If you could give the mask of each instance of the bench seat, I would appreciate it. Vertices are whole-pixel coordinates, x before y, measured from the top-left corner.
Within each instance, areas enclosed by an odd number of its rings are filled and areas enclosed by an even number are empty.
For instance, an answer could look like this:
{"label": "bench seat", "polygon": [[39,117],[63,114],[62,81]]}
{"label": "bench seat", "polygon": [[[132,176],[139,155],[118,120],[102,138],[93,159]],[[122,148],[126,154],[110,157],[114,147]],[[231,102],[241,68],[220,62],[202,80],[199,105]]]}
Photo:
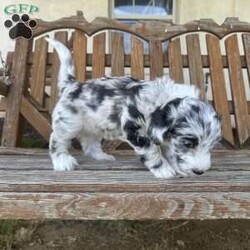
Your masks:
{"label": "bench seat", "polygon": [[75,171],[67,172],[53,172],[47,150],[10,149],[2,147],[0,151],[0,219],[67,219],[90,220],[95,219],[110,220],[123,219],[134,220],[157,219],[224,219],[229,218],[250,219],[250,150],[222,150],[213,152],[212,163],[212,168],[202,176],[197,177],[177,178],[169,180],[157,179],[146,169],[142,166],[137,156],[127,151],[115,151],[117,161],[112,162],[94,161],[82,156],[79,151],[75,153],[80,165]]}
{"label": "bench seat", "polygon": [[[101,220],[190,219],[226,219],[231,218],[250,219],[250,93],[249,89],[250,73],[250,24],[234,18],[227,18],[223,24],[219,25],[210,19],[195,20],[182,25],[172,23],[168,21],[139,21],[134,24],[128,24],[109,18],[97,18],[91,22],[87,21],[80,11],[77,15],[50,22],[39,20],[32,39],[16,39],[14,51],[9,51],[6,58],[7,68],[0,69],[0,94],[4,96],[0,100],[0,112],[5,112],[1,139],[0,158],[0,219],[30,219]],[[105,76],[121,76],[129,74],[136,78],[149,80],[168,74],[173,80],[187,84],[194,84],[200,88],[202,98],[207,98],[222,117],[222,148],[233,150],[213,152],[212,169],[202,176],[190,178],[177,178],[169,180],[157,179],[145,168],[131,151],[121,150],[123,146],[120,141],[104,141],[103,148],[107,151],[115,151],[117,162],[95,161],[80,156],[80,152],[74,152],[80,163],[79,169],[69,172],[54,172],[48,154],[48,150],[24,149],[19,148],[27,135],[25,128],[25,121],[43,138],[45,145],[49,142],[51,131],[51,115],[58,98],[57,89],[57,80],[59,65],[58,57],[45,40],[46,36],[51,36],[64,43],[72,51],[76,72],[76,79],[82,82]],[[8,70],[7,79],[5,74]]]}

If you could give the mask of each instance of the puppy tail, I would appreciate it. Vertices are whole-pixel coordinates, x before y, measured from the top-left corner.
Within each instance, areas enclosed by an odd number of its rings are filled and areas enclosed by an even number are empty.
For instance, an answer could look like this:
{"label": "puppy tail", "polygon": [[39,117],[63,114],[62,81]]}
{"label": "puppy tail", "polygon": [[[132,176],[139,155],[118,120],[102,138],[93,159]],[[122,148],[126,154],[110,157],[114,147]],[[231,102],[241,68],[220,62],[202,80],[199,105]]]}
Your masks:
{"label": "puppy tail", "polygon": [[58,86],[60,93],[62,92],[65,87],[67,87],[68,84],[72,84],[75,80],[74,75],[75,77],[74,71],[74,67],[72,57],[70,51],[65,45],[58,41],[54,39],[46,37],[45,40],[50,43],[57,52],[59,57],[60,63],[60,68],[58,78]]}

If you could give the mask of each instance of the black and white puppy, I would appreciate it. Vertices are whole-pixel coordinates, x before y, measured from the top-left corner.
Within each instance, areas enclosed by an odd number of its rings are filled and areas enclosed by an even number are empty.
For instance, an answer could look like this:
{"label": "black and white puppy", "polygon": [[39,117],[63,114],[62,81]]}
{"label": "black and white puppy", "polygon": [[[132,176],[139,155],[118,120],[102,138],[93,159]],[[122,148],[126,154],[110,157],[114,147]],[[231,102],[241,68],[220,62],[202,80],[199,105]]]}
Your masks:
{"label": "black and white puppy", "polygon": [[102,139],[120,139],[129,143],[140,157],[143,163],[157,178],[169,178],[179,175],[185,176],[204,173],[211,165],[210,149],[221,139],[221,125],[219,117],[211,105],[199,99],[199,92],[196,87],[182,84],[176,84],[167,77],[153,81],[140,81],[128,76],[122,77],[107,77],[88,81],[86,85],[81,83],[74,78],[74,68],[70,51],[61,43],[53,39],[45,38],[55,48],[58,53],[61,62],[58,80],[60,98],[53,112],[52,119],[52,126],[53,130],[50,140],[50,154],[55,170],[59,171],[72,170],[77,165],[77,161],[70,155],[68,150],[71,144],[71,140],[75,137],[79,140],[86,155],[98,160],[115,160],[113,156],[102,151],[101,144]]}

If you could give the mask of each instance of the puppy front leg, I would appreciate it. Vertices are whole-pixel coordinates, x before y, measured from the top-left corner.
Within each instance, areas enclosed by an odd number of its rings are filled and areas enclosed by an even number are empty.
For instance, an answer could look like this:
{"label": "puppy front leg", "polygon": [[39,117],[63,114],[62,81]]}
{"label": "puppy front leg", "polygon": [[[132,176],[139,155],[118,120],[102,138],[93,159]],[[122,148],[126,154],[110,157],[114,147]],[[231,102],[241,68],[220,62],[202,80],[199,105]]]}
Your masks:
{"label": "puppy front leg", "polygon": [[126,122],[124,126],[124,130],[125,136],[130,144],[134,149],[137,154],[141,156],[141,159],[144,165],[153,173],[155,177],[160,178],[170,178],[175,176],[176,174],[174,170],[169,164],[167,160],[163,157],[160,147],[152,143],[149,138],[146,137],[141,135],[138,131],[141,128],[138,124],[133,121],[130,120]]}
{"label": "puppy front leg", "polygon": [[73,170],[78,164],[76,160],[73,156],[70,155],[68,150],[71,144],[71,139],[69,138],[63,137],[63,135],[59,135],[54,132],[53,131],[50,137],[49,150],[53,165],[55,171],[66,171]]}
{"label": "puppy front leg", "polygon": [[141,147],[143,148],[135,147],[135,149],[136,153],[140,155],[142,163],[153,173],[155,177],[160,178],[170,178],[175,177],[176,173],[165,158],[163,156],[160,147],[156,145],[151,142],[150,146],[148,147]]}

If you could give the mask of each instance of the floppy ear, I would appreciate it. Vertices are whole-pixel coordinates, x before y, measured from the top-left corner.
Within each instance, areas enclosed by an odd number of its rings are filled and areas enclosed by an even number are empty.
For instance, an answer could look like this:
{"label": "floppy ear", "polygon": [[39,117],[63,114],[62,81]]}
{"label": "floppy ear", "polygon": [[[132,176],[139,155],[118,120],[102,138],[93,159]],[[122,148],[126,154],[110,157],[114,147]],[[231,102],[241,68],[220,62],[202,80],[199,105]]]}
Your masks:
{"label": "floppy ear", "polygon": [[176,98],[164,106],[160,108],[158,107],[155,111],[151,113],[150,120],[150,122],[148,130],[148,135],[151,140],[156,144],[159,145],[163,143],[163,141],[166,141],[171,135],[170,131],[171,131],[175,123],[177,117],[178,111],[178,107],[183,99],[184,98]]}

